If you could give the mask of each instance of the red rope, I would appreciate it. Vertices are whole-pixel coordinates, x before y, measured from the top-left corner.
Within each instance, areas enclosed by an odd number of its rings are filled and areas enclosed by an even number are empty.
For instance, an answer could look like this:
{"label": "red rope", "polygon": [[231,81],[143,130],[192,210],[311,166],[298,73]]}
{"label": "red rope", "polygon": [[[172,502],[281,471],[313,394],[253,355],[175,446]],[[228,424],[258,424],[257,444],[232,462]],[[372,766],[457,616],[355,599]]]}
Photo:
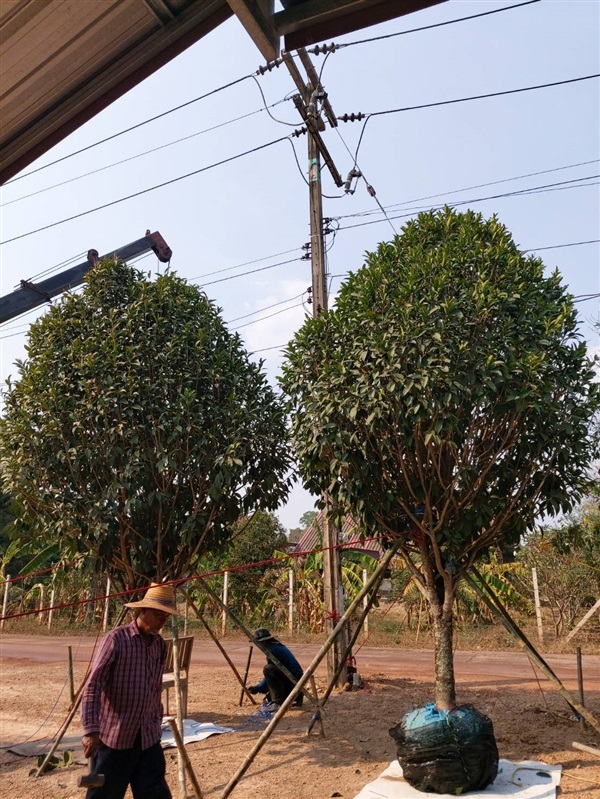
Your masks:
{"label": "red rope", "polygon": [[[294,558],[302,557],[307,555],[336,549],[340,550],[356,548],[356,542],[345,542],[333,546],[291,553],[287,555],[220,569],[200,574],[196,573],[187,577],[165,581],[162,585],[180,586],[193,580],[222,575],[227,572],[232,573],[264,565],[271,565]],[[114,593],[98,595],[84,599],[67,602],[22,612],[0,616],[0,621],[28,616],[83,605],[89,603],[128,596],[138,591],[147,590],[144,588],[134,588]],[[362,539],[360,543],[380,540],[389,537],[386,535]]]}

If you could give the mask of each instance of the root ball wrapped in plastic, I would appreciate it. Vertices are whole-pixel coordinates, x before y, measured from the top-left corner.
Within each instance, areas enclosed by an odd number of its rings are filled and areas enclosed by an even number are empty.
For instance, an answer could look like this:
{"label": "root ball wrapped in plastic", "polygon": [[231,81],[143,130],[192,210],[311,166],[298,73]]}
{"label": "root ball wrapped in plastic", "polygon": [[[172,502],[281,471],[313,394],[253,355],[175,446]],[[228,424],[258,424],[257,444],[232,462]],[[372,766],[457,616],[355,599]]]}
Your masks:
{"label": "root ball wrapped in plastic", "polygon": [[410,785],[423,792],[444,793],[460,795],[470,790],[481,790],[494,781],[498,768],[498,753],[491,720],[471,706],[465,705],[450,711],[440,710],[432,703],[405,715],[401,722],[388,731],[397,743],[397,755],[405,778]]}

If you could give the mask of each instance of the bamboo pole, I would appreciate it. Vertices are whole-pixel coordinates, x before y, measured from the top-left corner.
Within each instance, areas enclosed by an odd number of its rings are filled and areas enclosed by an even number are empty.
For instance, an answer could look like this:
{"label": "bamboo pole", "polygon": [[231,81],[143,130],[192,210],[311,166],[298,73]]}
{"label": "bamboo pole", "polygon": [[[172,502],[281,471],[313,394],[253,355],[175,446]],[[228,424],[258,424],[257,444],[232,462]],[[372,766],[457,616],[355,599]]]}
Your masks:
{"label": "bamboo pole", "polygon": [[35,776],[40,777],[44,772],[47,766],[67,731],[78,709],[83,697],[86,683],[84,681],[68,715],[55,740],[45,757],[42,763],[37,770]]}
{"label": "bamboo pole", "polygon": [[0,629],[4,628],[5,621],[5,617],[7,613],[8,601],[9,597],[10,585],[11,585],[10,581],[11,577],[8,573],[4,584],[4,593],[2,609],[2,619],[0,622]]}
{"label": "bamboo pole", "polygon": [[541,609],[537,576],[537,571],[534,566],[532,569],[532,577],[534,593],[534,599],[538,633],[539,642],[542,646],[544,644],[543,629]]}
{"label": "bamboo pole", "polygon": [[205,620],[200,610],[191,599],[185,589],[179,586],[179,590],[183,593],[187,604],[192,609],[203,626],[231,668],[246,695],[253,704],[257,704],[255,699],[249,692],[245,685],[244,681],[227,653],[219,640]]}
{"label": "bamboo pole", "polygon": [[566,637],[566,641],[569,642],[574,636],[583,626],[591,617],[596,611],[600,609],[600,599],[598,599],[592,608],[591,607],[580,621],[574,628]]}
{"label": "bamboo pole", "polygon": [[[183,715],[181,697],[180,668],[179,644],[178,617],[174,613],[171,617],[171,622],[173,641],[173,670],[177,725],[183,736]],[[178,746],[178,776],[180,799],[187,799],[185,761]]]}
{"label": "bamboo pole", "polygon": [[[198,576],[198,581],[214,602],[224,610],[228,616],[239,629],[243,631],[250,641],[256,645],[280,671],[282,671],[295,686],[297,680],[285,666],[260,642],[255,640],[253,634],[233,612],[224,605],[217,595],[204,580],[204,579]],[[301,692],[314,704],[316,704],[316,700],[306,689]]]}
{"label": "bamboo pole", "polygon": [[576,700],[564,686],[557,676],[512,619],[492,590],[485,582],[475,567],[471,567],[471,571],[477,579],[475,580],[466,572],[463,577],[482,599],[487,606],[500,620],[509,632],[514,635],[517,641],[546,676],[555,686],[573,710],[585,719],[596,731],[600,734],[600,722]]}
{"label": "bamboo pole", "polygon": [[292,703],[308,682],[344,627],[371,587],[379,580],[381,575],[386,569],[403,540],[399,538],[388,551],[371,577],[368,584],[364,586],[342,616],[309,666],[285,700],[236,773],[231,779],[225,788],[220,799],[227,799],[274,731]]}
{"label": "bamboo pole", "polygon": [[246,687],[248,675],[250,667],[253,649],[253,645],[250,645],[248,655],[244,676],[243,681],[242,689],[240,695],[239,706],[241,707],[243,703],[244,694]]}
{"label": "bamboo pole", "polygon": [[586,752],[600,757],[600,749],[582,744],[577,742],[572,742],[572,747],[578,750]]}
{"label": "bamboo pole", "polygon": [[178,754],[181,759],[182,760],[187,771],[195,793],[196,799],[204,799],[194,771],[189,757],[185,748],[184,742],[177,726],[176,719],[172,717],[168,717],[167,720],[170,727],[178,750]]}
{"label": "bamboo pole", "polygon": [[73,661],[72,650],[72,646],[69,645],[67,648],[68,652],[68,675],[69,679],[70,699],[71,703],[73,703],[75,698],[74,684]]}

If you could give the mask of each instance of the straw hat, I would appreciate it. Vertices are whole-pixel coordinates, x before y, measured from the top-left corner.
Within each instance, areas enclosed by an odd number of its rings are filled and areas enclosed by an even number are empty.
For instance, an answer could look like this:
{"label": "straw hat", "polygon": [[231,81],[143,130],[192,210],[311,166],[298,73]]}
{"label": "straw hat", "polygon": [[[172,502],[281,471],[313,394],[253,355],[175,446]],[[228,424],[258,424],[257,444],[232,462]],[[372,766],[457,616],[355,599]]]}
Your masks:
{"label": "straw hat", "polygon": [[177,609],[173,586],[161,584],[151,583],[143,599],[135,602],[126,603],[125,606],[129,608],[139,609],[148,608],[159,610],[172,615],[181,615]]}

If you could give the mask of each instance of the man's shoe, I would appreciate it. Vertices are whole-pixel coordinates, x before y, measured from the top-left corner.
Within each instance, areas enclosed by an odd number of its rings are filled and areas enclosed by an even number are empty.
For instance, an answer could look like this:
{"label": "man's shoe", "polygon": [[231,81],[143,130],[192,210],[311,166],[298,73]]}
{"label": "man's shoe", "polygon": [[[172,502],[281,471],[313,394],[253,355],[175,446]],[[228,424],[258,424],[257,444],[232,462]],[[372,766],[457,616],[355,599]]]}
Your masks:
{"label": "man's shoe", "polygon": [[275,702],[268,702],[263,704],[261,709],[267,712],[274,714],[280,709],[280,705]]}

